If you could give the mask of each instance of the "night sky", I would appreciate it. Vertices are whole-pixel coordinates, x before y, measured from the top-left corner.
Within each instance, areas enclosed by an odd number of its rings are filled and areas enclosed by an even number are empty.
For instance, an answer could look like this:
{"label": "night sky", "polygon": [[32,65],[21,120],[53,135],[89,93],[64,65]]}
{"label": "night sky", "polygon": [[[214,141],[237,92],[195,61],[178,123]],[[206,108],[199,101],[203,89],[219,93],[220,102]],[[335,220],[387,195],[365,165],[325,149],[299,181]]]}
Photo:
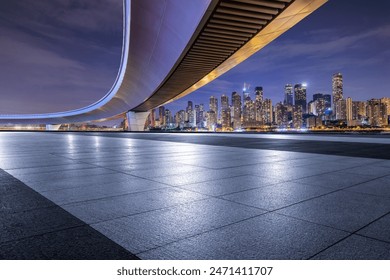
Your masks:
{"label": "night sky", "polygon": [[[42,0],[38,1],[20,0],[1,0],[0,8],[0,113],[45,113],[80,108],[96,101],[106,94],[115,79],[120,59],[122,32],[122,0]],[[316,93],[331,93],[331,78],[333,73],[340,72],[344,75],[344,96],[357,100],[366,100],[371,98],[390,97],[390,18],[387,13],[390,9],[390,0],[369,1],[331,0],[329,2],[256,54],[213,82],[199,90],[177,101],[166,106],[174,112],[184,109],[188,100],[192,100],[195,104],[204,103],[207,109],[210,95],[219,96],[224,93],[230,97],[232,91],[242,92],[243,82],[250,84],[252,90],[257,86],[264,86],[264,98],[271,98],[274,104],[283,100],[284,84],[308,83],[308,101]]]}

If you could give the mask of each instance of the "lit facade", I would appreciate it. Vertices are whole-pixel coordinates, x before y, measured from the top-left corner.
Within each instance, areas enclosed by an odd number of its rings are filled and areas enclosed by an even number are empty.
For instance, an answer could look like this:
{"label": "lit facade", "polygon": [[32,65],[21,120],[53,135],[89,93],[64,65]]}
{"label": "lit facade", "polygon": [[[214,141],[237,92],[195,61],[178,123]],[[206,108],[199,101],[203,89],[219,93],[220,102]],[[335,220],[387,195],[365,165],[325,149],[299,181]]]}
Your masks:
{"label": "lit facade", "polygon": [[347,116],[346,115],[346,100],[342,99],[338,100],[337,100],[334,105],[335,109],[335,116],[336,120],[346,120]]}
{"label": "lit facade", "polygon": [[293,102],[293,86],[290,84],[286,84],[285,86],[285,90],[284,105],[291,105],[291,107],[294,103]]}
{"label": "lit facade", "polygon": [[337,73],[333,75],[332,80],[332,88],[333,106],[333,111],[335,115],[336,109],[336,103],[341,100],[343,100],[343,77],[341,73]]}
{"label": "lit facade", "polygon": [[293,111],[293,128],[298,129],[302,128],[303,126],[303,110],[301,105],[295,105]]}
{"label": "lit facade", "polygon": [[223,95],[221,97],[221,113],[222,129],[225,130],[229,130],[231,127],[231,111],[229,105],[229,101],[228,96],[224,95]]}
{"label": "lit facade", "polygon": [[349,122],[353,120],[353,102],[351,98],[349,96],[346,100],[346,120]]}
{"label": "lit facade", "polygon": [[241,96],[239,93],[235,92],[233,92],[232,95],[232,105],[234,113],[233,116],[233,128],[234,130],[241,129],[242,124],[241,123],[242,107]]}
{"label": "lit facade", "polygon": [[272,100],[270,99],[265,99],[263,103],[263,107],[264,113],[265,119],[264,117],[265,124],[270,125],[273,123],[273,113]]}
{"label": "lit facade", "polygon": [[294,87],[294,105],[297,106],[301,106],[302,108],[302,112],[305,113],[307,112],[307,97],[306,86],[302,84],[296,84]]}
{"label": "lit facade", "polygon": [[218,99],[213,96],[211,96],[209,100],[209,105],[210,111],[214,111],[218,119]]}
{"label": "lit facade", "polygon": [[158,110],[159,110],[159,123],[161,127],[165,126],[166,122],[165,121],[165,108],[164,106],[160,106]]}
{"label": "lit facade", "polygon": [[380,99],[372,99],[367,102],[367,114],[368,120],[370,125],[373,126],[379,127],[388,125],[387,108],[386,104],[382,103]]}
{"label": "lit facade", "polygon": [[275,121],[276,125],[280,128],[287,128],[288,126],[288,121],[287,106],[281,103],[277,103],[275,106]]}

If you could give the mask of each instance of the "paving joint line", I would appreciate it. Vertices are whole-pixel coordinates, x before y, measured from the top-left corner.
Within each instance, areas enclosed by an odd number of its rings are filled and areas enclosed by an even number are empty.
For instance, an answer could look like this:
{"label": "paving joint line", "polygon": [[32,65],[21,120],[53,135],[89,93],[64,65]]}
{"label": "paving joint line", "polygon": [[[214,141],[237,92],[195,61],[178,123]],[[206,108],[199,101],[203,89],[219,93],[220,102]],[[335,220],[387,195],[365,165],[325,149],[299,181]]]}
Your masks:
{"label": "paving joint line", "polygon": [[[384,214],[358,229],[354,231],[345,237],[330,245],[316,253],[308,258],[306,259],[312,259],[323,252],[340,243],[350,237],[354,235],[357,235],[362,236],[359,234],[357,234],[357,232],[367,227],[377,221],[386,216],[390,214],[390,211]],[[390,243],[382,240],[379,241],[386,243]],[[368,238],[367,236],[366,238]],[[371,237],[370,239],[372,239]]]}

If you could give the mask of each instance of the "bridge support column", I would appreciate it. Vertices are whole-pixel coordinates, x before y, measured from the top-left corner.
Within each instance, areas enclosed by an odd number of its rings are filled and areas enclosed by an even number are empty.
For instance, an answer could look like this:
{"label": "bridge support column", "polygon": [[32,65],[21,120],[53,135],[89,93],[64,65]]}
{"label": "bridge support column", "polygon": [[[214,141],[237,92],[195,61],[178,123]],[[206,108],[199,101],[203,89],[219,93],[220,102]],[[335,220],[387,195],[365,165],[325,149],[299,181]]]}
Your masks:
{"label": "bridge support column", "polygon": [[149,111],[147,112],[136,112],[130,111],[126,113],[127,125],[127,130],[130,131],[144,131],[145,129],[145,123],[150,113]]}
{"label": "bridge support column", "polygon": [[58,131],[61,126],[61,124],[46,124],[46,131]]}

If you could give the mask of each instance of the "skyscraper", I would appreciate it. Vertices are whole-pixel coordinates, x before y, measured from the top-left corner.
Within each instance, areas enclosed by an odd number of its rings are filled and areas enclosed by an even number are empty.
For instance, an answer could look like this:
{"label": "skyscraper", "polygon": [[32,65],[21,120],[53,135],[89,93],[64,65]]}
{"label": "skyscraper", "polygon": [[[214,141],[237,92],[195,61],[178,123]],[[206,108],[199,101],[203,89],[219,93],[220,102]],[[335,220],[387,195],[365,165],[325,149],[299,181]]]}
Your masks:
{"label": "skyscraper", "polygon": [[152,109],[150,114],[149,117],[150,121],[149,123],[151,127],[155,127],[156,123],[155,122],[155,116],[156,110],[154,109]]}
{"label": "skyscraper", "polygon": [[372,99],[368,101],[367,106],[367,115],[371,126],[381,126],[388,125],[387,107],[385,103],[381,102],[381,100],[379,99]]}
{"label": "skyscraper", "polygon": [[338,101],[343,99],[343,78],[341,73],[337,73],[333,75],[332,80],[332,87],[333,105],[333,114],[335,114],[336,110],[336,104]]}
{"label": "skyscraper", "polygon": [[331,108],[331,95],[327,94],[318,93],[313,95],[313,101],[315,101],[320,98],[324,100],[325,104],[324,105],[326,109]]}
{"label": "skyscraper", "polygon": [[263,87],[256,87],[255,90],[255,99],[259,101],[263,101]]}
{"label": "skyscraper", "polygon": [[243,90],[243,100],[245,103],[245,99],[250,95],[249,88],[250,90],[250,85],[246,83],[244,83]]}
{"label": "skyscraper", "polygon": [[188,116],[188,121],[190,126],[193,127],[196,125],[196,118],[193,108],[193,103],[192,101],[188,101],[188,105],[186,109],[186,112]]}
{"label": "skyscraper", "polygon": [[221,110],[227,109],[229,108],[228,95],[227,97],[224,93],[221,97]]}
{"label": "skyscraper", "polygon": [[300,105],[295,105],[293,108],[293,127],[296,129],[301,129],[303,126],[303,113],[302,106]]}
{"label": "skyscraper", "polygon": [[349,96],[346,100],[346,118],[347,122],[349,122],[353,120],[353,111],[352,100]]}
{"label": "skyscraper", "polygon": [[222,125],[222,129],[225,130],[229,129],[231,126],[231,113],[229,105],[228,96],[227,96],[223,94],[221,97],[221,113]]}
{"label": "skyscraper", "polygon": [[367,102],[361,101],[352,101],[352,116],[353,120],[362,120],[366,118],[367,114]]}
{"label": "skyscraper", "polygon": [[335,119],[338,120],[345,120],[347,119],[346,104],[346,100],[342,99],[338,100],[337,100],[334,105],[335,109]]}
{"label": "skyscraper", "polygon": [[286,84],[285,87],[285,92],[284,105],[293,105],[293,88],[291,84]]}
{"label": "skyscraper", "polygon": [[202,128],[205,121],[205,115],[204,104],[200,104],[199,107],[199,116],[196,117],[199,118],[199,123]]}
{"label": "skyscraper", "polygon": [[166,126],[170,126],[173,122],[172,114],[170,110],[168,109],[166,109],[164,113],[166,114],[164,116],[165,120],[165,124]]}
{"label": "skyscraper", "polygon": [[275,106],[275,121],[276,125],[280,128],[287,128],[288,126],[288,122],[287,107],[281,103],[277,103]]}
{"label": "skyscraper", "polygon": [[317,116],[321,116],[320,117],[324,115],[327,109],[331,107],[331,95],[327,94],[318,93],[313,95],[313,103],[312,105],[314,110],[312,110],[312,113]]}
{"label": "skyscraper", "polygon": [[272,108],[272,103],[271,99],[265,99],[263,103],[264,118],[265,124],[270,125],[271,125],[273,121]]}
{"label": "skyscraper", "polygon": [[185,118],[185,111],[183,110],[178,111],[175,115],[175,122],[176,126],[181,128],[181,130],[184,126]]}
{"label": "skyscraper", "polygon": [[261,87],[256,87],[255,90],[255,98],[253,106],[253,111],[254,115],[253,117],[251,116],[250,118],[252,122],[255,121],[256,123],[256,125],[264,125],[265,121],[264,111],[263,109],[264,105],[263,96],[263,88]]}
{"label": "skyscraper", "polygon": [[198,126],[200,122],[200,107],[199,105],[195,105],[194,112],[195,120],[195,124]]}
{"label": "skyscraper", "polygon": [[383,97],[385,98],[381,98],[381,103],[382,103],[386,105],[386,113],[389,118],[390,114],[390,98],[388,97]]}
{"label": "skyscraper", "polygon": [[210,110],[211,111],[208,111],[206,115],[207,127],[209,130],[210,131],[215,131],[215,130],[217,123],[217,117],[215,112]]}
{"label": "skyscraper", "polygon": [[210,111],[213,111],[216,115],[218,119],[218,99],[213,96],[211,96],[209,100],[209,105]]}
{"label": "skyscraper", "polygon": [[159,118],[160,126],[165,126],[166,122],[165,124],[165,108],[164,106],[160,106],[159,109]]}
{"label": "skyscraper", "polygon": [[242,109],[241,96],[237,92],[233,92],[232,95],[232,105],[234,113],[233,116],[233,128],[234,130],[241,129],[241,119]]}
{"label": "skyscraper", "polygon": [[296,84],[294,87],[294,92],[295,106],[301,106],[302,108],[302,114],[305,114],[307,111],[307,102],[306,89],[306,85],[302,84]]}
{"label": "skyscraper", "polygon": [[331,95],[329,94],[323,94],[323,98],[325,101],[325,105],[326,109],[332,108],[331,107]]}
{"label": "skyscraper", "polygon": [[221,111],[222,127],[223,130],[229,130],[231,127],[231,113],[230,108],[226,109],[222,109]]}

